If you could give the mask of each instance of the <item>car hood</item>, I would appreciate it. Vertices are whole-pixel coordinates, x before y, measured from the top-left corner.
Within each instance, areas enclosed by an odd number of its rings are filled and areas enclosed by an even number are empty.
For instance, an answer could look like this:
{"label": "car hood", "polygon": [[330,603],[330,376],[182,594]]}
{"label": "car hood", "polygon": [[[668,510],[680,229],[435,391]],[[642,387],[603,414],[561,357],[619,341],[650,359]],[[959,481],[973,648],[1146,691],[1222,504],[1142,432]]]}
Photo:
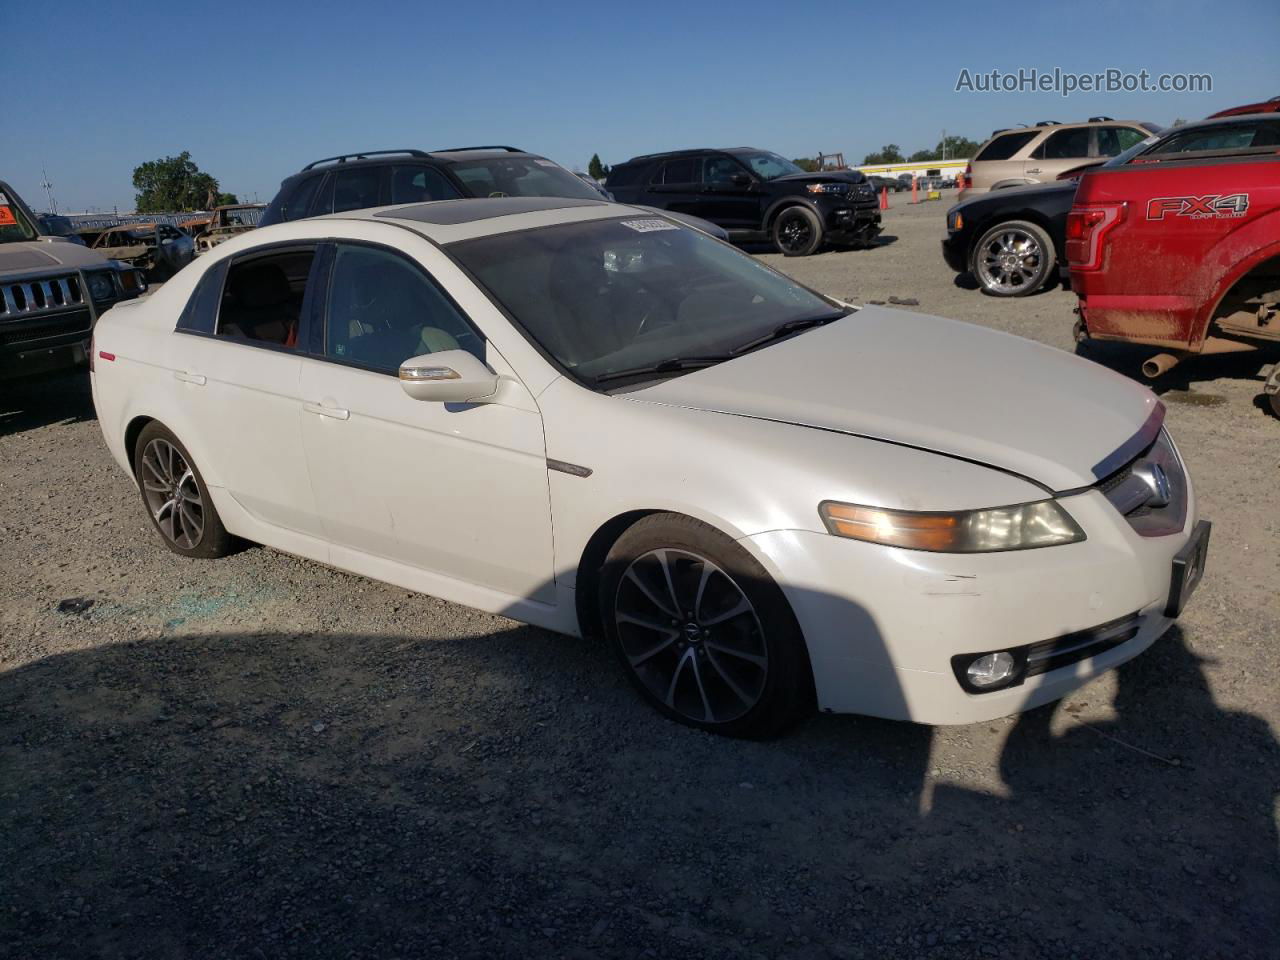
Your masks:
{"label": "car hood", "polygon": [[828,171],[822,172],[805,173],[781,176],[767,182],[772,183],[815,183],[840,182],[861,183],[866,181],[866,176],[859,171]]}
{"label": "car hood", "polygon": [[1093,470],[1139,432],[1160,405],[1151,391],[1096,364],[1016,336],[956,321],[875,306],[865,307],[843,319],[710,368],[699,370],[626,395],[629,399],[788,423],[893,442],[983,464],[1026,477],[1052,490],[1061,491],[1094,484],[1101,478]]}
{"label": "car hood", "polygon": [[1007,188],[996,191],[990,191],[960,202],[952,206],[948,213],[960,210],[1004,204],[1014,207],[1027,197],[1045,196],[1057,193],[1073,193],[1077,186],[1076,181],[1050,181],[1050,182]]}
{"label": "car hood", "polygon": [[18,242],[0,244],[0,276],[26,274],[64,270],[99,268],[107,266],[107,260],[102,255],[79,244],[59,240],[55,241],[40,241]]}

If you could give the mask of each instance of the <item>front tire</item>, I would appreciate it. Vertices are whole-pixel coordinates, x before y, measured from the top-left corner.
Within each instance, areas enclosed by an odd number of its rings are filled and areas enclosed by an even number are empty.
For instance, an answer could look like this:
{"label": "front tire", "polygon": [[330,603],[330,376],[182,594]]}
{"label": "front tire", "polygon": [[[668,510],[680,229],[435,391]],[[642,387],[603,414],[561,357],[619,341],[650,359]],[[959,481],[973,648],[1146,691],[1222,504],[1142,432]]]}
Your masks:
{"label": "front tire", "polygon": [[785,256],[807,256],[816,252],[820,247],[824,238],[822,224],[817,214],[807,206],[791,206],[781,211],[773,221],[772,236],[775,247]]}
{"label": "front tire", "polygon": [[777,734],[813,708],[812,676],[803,637],[782,591],[748,551],[704,523],[678,514],[655,514],[641,520],[622,534],[607,556],[600,581],[598,603],[604,628],[632,683],[661,713],[691,726],[731,737],[761,738]]}
{"label": "front tire", "polygon": [[970,269],[984,293],[997,297],[1017,297],[1029,295],[1043,289],[1056,263],[1056,252],[1050,236],[1037,224],[1025,221],[1008,221],[996,225],[987,230],[974,246],[970,260]]}
{"label": "front tire", "polygon": [[135,445],[135,475],[147,513],[163,541],[173,552],[186,557],[205,559],[219,558],[233,551],[234,539],[221,522],[204,481],[187,450],[169,429],[154,420],[141,431]]}

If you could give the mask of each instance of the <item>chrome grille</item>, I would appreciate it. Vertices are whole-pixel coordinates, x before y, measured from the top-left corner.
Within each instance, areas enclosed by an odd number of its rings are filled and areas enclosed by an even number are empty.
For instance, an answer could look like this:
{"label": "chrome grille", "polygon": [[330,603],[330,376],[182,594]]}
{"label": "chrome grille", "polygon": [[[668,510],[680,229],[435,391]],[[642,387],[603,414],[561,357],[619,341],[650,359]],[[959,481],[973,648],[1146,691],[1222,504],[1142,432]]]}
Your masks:
{"label": "chrome grille", "polygon": [[85,305],[85,296],[78,275],[4,283],[0,283],[0,320],[30,317]]}
{"label": "chrome grille", "polygon": [[[1185,522],[1189,496],[1189,484],[1185,470],[1166,431],[1161,429],[1154,440],[1134,458],[1099,483],[1097,488],[1140,535],[1147,537],[1165,536],[1181,531]],[[1167,503],[1153,495],[1153,489],[1135,467],[1142,466],[1148,470],[1155,464],[1163,471],[1168,483]]]}
{"label": "chrome grille", "polygon": [[875,198],[875,191],[873,187],[866,183],[861,183],[853,186],[850,191],[850,198],[857,200],[871,200]]}

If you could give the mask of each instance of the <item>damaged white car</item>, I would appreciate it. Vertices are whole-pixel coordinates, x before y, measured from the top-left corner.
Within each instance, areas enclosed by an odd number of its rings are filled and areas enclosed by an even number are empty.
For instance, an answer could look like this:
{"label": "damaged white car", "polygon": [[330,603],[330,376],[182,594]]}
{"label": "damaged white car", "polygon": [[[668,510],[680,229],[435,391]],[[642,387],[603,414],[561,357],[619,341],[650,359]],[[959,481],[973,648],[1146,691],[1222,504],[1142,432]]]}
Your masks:
{"label": "damaged white car", "polygon": [[93,392],[104,437],[166,545],[187,557],[219,557],[243,539],[564,633],[604,636],[641,694],[665,715],[702,728],[743,737],[773,734],[814,707],[932,723],[981,721],[1049,702],[1146,649],[1169,627],[1201,576],[1208,539],[1186,471],[1151,392],[1094,364],[1004,333],[898,310],[852,307],[817,294],[720,241],[631,207],[591,200],[510,198],[435,202],[349,213],[264,228],[221,245],[146,301],[113,308],[98,325]]}

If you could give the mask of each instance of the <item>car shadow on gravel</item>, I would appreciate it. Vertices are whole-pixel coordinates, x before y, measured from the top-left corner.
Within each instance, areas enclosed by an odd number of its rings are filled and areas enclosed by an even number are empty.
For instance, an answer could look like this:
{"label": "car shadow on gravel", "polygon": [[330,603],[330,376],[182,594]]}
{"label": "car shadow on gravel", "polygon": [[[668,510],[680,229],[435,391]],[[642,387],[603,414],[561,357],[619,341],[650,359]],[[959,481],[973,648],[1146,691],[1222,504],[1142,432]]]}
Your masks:
{"label": "car shadow on gravel", "polygon": [[95,415],[89,378],[85,370],[36,380],[17,381],[5,384],[0,389],[0,436],[6,436],[57,423],[74,423],[95,419]]}
{"label": "car shadow on gravel", "polygon": [[1262,721],[1218,707],[1177,629],[1121,671],[1115,721],[1052,729],[1053,707],[1009,721],[953,729],[962,743],[1007,733],[1001,766],[1006,795],[968,786],[963,751],[938,770],[941,731],[857,717],[818,717],[778,741],[722,740],[666,721],[637,700],[602,645],[515,626],[443,639],[327,632],[166,635],[59,655],[0,674],[0,864],[0,954],[27,957],[402,957],[1075,956],[1263,956],[1280,938],[1274,805],[1278,748]]}

